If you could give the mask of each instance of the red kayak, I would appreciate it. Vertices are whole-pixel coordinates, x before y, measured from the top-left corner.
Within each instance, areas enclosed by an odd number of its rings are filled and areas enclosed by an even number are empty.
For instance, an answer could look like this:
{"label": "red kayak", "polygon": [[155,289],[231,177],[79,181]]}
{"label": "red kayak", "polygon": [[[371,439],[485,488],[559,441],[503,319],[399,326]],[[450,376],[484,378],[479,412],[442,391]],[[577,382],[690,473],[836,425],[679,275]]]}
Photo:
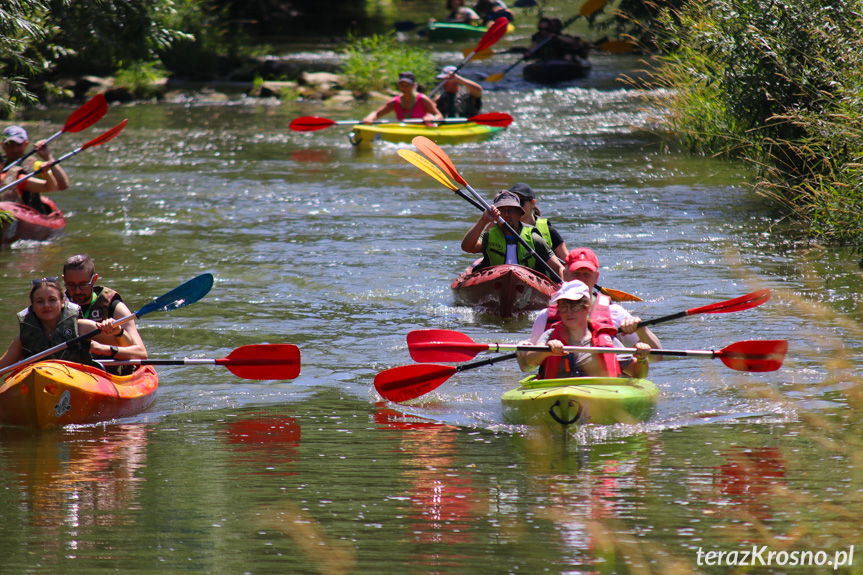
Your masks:
{"label": "red kayak", "polygon": [[451,286],[456,304],[483,308],[487,311],[503,317],[507,317],[523,312],[547,308],[551,295],[558,289],[558,285],[542,274],[524,266],[506,264],[485,268],[473,273],[473,266],[466,269]]}
{"label": "red kayak", "polygon": [[47,215],[26,205],[13,202],[0,202],[0,211],[10,211],[15,219],[11,222],[0,222],[0,243],[11,243],[21,239],[43,241],[55,238],[61,235],[66,225],[66,218],[57,206],[49,199],[43,196],[41,200],[50,211]]}

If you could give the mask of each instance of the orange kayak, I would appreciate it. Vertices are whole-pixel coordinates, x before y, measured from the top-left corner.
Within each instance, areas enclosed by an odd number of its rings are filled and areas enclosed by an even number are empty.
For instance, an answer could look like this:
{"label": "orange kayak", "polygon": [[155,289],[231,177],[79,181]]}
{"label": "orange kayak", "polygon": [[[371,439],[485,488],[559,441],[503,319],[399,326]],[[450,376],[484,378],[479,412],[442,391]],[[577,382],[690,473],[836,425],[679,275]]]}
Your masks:
{"label": "orange kayak", "polygon": [[475,306],[502,317],[507,317],[523,312],[547,308],[551,296],[559,287],[544,275],[529,268],[518,265],[505,264],[488,267],[473,273],[473,267],[467,268],[451,285],[456,305]]}
{"label": "orange kayak", "polygon": [[0,388],[0,425],[26,426],[41,429],[74,424],[87,424],[135,415],[145,409],[153,402],[158,384],[158,376],[152,366],[141,367],[129,376],[116,376],[97,368],[60,360],[34,362],[8,375]]}

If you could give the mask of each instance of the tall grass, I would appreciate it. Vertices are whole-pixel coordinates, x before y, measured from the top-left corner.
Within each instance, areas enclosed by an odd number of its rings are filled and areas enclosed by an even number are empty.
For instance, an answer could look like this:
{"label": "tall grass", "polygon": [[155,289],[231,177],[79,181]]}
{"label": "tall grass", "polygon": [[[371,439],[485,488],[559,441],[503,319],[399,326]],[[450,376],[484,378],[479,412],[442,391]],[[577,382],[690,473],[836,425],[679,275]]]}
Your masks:
{"label": "tall grass", "polygon": [[412,71],[415,75],[419,84],[428,88],[434,81],[436,66],[430,50],[400,44],[393,34],[360,38],[350,37],[344,50],[346,56],[342,70],[348,78],[347,87],[356,94],[366,94],[372,91],[384,91],[391,90],[395,87],[399,72]]}
{"label": "tall grass", "polygon": [[652,79],[653,85],[664,87],[671,128],[692,152],[742,158],[759,167],[756,191],[784,205],[800,232],[839,245],[863,246],[863,140],[860,136],[863,122],[863,44],[863,0],[850,0],[828,4],[819,0],[693,0],[679,10],[666,10],[658,20],[656,37],[663,54],[662,66]]}

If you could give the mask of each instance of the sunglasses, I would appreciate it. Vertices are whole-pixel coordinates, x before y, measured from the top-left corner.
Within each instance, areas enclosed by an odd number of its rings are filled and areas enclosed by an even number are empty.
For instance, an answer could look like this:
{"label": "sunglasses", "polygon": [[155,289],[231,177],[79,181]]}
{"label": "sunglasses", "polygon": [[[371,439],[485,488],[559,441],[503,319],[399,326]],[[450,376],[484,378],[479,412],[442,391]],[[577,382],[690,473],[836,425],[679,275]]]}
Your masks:
{"label": "sunglasses", "polygon": [[563,313],[571,311],[582,311],[587,309],[591,306],[589,302],[577,303],[578,302],[569,303],[564,303],[560,302],[562,303],[558,303],[558,308],[559,312]]}
{"label": "sunglasses", "polygon": [[44,283],[58,283],[58,277],[54,276],[49,277],[45,277],[38,279],[31,280],[31,284],[35,287]]}
{"label": "sunglasses", "polygon": [[94,273],[87,282],[83,283],[74,283],[64,282],[67,289],[74,290],[81,290],[92,284],[95,277]]}

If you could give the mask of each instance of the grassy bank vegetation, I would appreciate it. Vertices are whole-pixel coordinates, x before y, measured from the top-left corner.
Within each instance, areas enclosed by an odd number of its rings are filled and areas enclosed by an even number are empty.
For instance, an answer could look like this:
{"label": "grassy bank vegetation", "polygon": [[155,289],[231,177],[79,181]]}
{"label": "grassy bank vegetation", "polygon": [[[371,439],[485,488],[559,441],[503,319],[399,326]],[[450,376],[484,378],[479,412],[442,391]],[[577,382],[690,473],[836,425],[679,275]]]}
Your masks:
{"label": "grassy bank vegetation", "polygon": [[757,192],[780,202],[788,212],[793,231],[837,245],[863,248],[863,57],[863,0],[828,3],[818,0],[692,0],[678,10],[667,10],[654,25],[663,65],[652,79],[669,108],[671,129],[691,152],[746,159],[758,167]]}
{"label": "grassy bank vegetation", "polygon": [[398,42],[393,34],[388,35],[375,35],[364,38],[350,38],[344,50],[346,57],[343,67],[343,73],[348,77],[348,88],[356,94],[364,94],[374,91],[391,91],[395,89],[399,72],[413,71],[418,83],[430,90],[435,81],[434,76],[437,72],[430,49],[407,46]]}

